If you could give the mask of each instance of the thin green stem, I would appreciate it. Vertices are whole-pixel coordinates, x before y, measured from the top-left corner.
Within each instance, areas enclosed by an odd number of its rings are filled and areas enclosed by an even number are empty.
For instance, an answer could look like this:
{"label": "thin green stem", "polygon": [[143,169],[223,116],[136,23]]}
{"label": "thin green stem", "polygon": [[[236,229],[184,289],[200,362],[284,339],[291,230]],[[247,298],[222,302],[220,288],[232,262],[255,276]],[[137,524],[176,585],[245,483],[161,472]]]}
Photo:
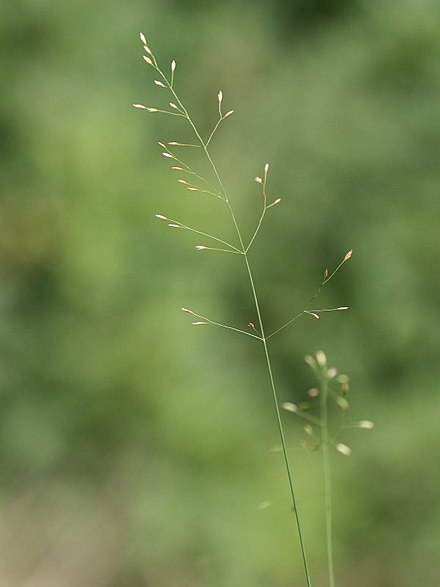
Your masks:
{"label": "thin green stem", "polygon": [[192,121],[188,118],[202,144],[207,157],[216,176],[224,196],[233,221],[242,250],[250,283],[262,339],[267,368],[269,376],[276,415],[288,480],[293,509],[296,522],[301,552],[307,587],[312,586],[306,553],[305,546],[294,487],[293,478],[280,412],[278,399],[271,365],[270,356],[264,332],[264,326],[258,298],[252,272],[244,242],[233,210],[221,179],[215,164],[212,159],[208,150]]}
{"label": "thin green stem", "polygon": [[[276,389],[272,369],[269,351],[265,337],[263,321],[252,271],[249,261],[247,252],[249,247],[245,247],[243,238],[233,209],[231,205],[220,175],[208,149],[208,142],[204,141],[186,109],[175,92],[173,87],[173,83],[170,84],[167,79],[157,66],[155,59],[154,66],[162,77],[165,83],[173,95],[179,108],[187,119],[203,149],[215,176],[229,211],[240,245],[240,250],[243,254],[259,324],[266,363],[271,387],[279,433],[281,441],[293,509],[296,523],[307,587],[312,587],[311,577],[308,565],[303,535],[294,487],[292,471],[288,456],[288,452],[281,417]],[[245,333],[256,338],[260,338],[249,333]]]}
{"label": "thin green stem", "polygon": [[333,556],[333,541],[332,518],[332,493],[331,472],[329,452],[328,415],[328,380],[324,377],[322,381],[320,400],[321,416],[321,432],[323,460],[325,515],[326,537],[327,556],[329,583],[329,587],[335,587],[334,567]]}

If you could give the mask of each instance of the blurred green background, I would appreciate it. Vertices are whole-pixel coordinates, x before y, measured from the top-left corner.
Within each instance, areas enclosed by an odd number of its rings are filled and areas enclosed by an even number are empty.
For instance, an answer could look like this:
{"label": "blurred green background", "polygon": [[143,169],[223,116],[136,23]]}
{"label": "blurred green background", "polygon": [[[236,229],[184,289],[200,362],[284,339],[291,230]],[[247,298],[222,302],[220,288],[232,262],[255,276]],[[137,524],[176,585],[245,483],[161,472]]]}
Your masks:
{"label": "blurred green background", "polygon": [[[139,31],[143,30],[162,65],[177,59],[176,87],[205,135],[216,119],[217,91],[223,89],[225,110],[234,109],[212,146],[245,234],[250,234],[259,212],[260,194],[253,179],[271,162],[270,193],[284,199],[271,213],[251,257],[269,331],[300,310],[320,281],[325,266],[335,267],[348,249],[354,248],[353,258],[320,297],[319,305],[350,305],[351,311],[300,321],[273,340],[274,367],[281,401],[298,401],[315,382],[302,357],[322,348],[336,367],[351,376],[351,417],[376,421],[373,432],[354,431],[343,438],[354,451],[348,460],[334,452],[335,530],[338,587],[408,587],[437,584],[440,573],[440,468],[438,368],[440,339],[439,272],[440,173],[439,169],[440,5],[436,0],[248,0],[218,2],[177,0],[70,2],[24,0],[1,3],[0,184],[0,359],[0,582],[3,587],[282,587],[304,584],[281,456],[270,449],[279,442],[261,348],[253,341],[212,328],[192,329],[181,305],[242,328],[255,317],[246,276],[237,256],[196,253],[193,245],[202,243],[153,219],[156,212],[227,235],[230,227],[219,203],[180,188],[156,142],[191,138],[183,122],[133,109],[131,103],[167,104],[142,58]],[[299,450],[302,431],[298,421],[285,415],[315,586],[326,586],[319,457]]]}

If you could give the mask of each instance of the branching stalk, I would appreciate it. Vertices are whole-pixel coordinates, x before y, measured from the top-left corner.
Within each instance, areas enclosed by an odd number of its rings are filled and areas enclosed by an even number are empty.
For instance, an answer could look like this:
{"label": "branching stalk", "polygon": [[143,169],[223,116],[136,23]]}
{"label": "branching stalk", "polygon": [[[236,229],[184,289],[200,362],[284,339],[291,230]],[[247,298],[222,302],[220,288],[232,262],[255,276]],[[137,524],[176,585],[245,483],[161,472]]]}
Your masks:
{"label": "branching stalk", "polygon": [[[208,138],[204,140],[186,108],[174,89],[174,83],[176,64],[174,59],[171,64],[171,75],[169,80],[159,67],[153,54],[147,45],[145,37],[141,33],[141,40],[147,54],[143,57],[147,64],[154,68],[161,79],[155,81],[155,85],[169,90],[173,98],[169,105],[173,111],[163,110],[136,104],[134,106],[148,111],[181,116],[187,120],[197,140],[197,144],[172,142],[167,145],[182,147],[201,147],[215,177],[214,186],[204,178],[194,171],[184,162],[169,151],[168,146],[160,143],[165,151],[163,155],[177,162],[181,166],[173,166],[174,170],[189,174],[201,180],[209,189],[188,182],[182,179],[178,179],[188,190],[208,193],[222,200],[227,207],[236,235],[236,244],[157,214],[159,219],[168,221],[170,227],[185,229],[215,241],[227,248],[196,245],[197,250],[209,250],[237,254],[243,257],[259,327],[249,322],[252,333],[210,319],[185,308],[181,309],[197,318],[193,325],[215,325],[257,339],[262,344],[285,465],[289,489],[298,536],[303,567],[307,587],[312,587],[304,540],[295,491],[292,467],[289,461],[288,452],[268,345],[268,340],[304,315],[310,315],[318,320],[320,313],[349,309],[347,307],[311,309],[314,301],[324,285],[328,283],[351,256],[351,250],[347,253],[342,261],[330,275],[326,268],[321,284],[305,308],[267,336],[249,256],[249,252],[262,226],[267,210],[281,201],[279,197],[268,206],[267,201],[266,183],[269,164],[265,165],[263,178],[257,177],[256,181],[262,185],[262,210],[253,233],[246,246],[233,208],[216,165],[208,148],[222,121],[234,111],[222,113],[223,92],[218,92],[218,106],[219,118]],[[329,391],[328,380],[323,378],[320,400],[321,404],[321,415],[318,419],[306,414],[297,414],[320,426],[324,462],[325,508],[327,547],[329,578],[329,587],[335,587],[334,578],[332,543],[332,506],[329,444],[327,409]],[[358,427],[369,428],[371,423],[366,420],[354,424]],[[338,446],[346,452],[348,448],[343,445]]]}

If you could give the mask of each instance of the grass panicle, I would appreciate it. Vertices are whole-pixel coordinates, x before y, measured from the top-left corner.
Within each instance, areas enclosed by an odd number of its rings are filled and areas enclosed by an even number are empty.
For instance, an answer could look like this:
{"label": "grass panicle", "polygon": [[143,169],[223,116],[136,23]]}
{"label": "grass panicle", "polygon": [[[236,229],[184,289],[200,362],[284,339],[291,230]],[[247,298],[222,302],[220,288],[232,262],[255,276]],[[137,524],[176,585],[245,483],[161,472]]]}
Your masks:
{"label": "grass panicle", "polygon": [[[244,238],[231,201],[210,150],[211,145],[222,124],[233,114],[233,110],[223,111],[224,95],[221,89],[217,95],[218,117],[207,137],[203,137],[175,88],[176,60],[171,62],[169,73],[164,72],[147,42],[145,35],[141,33],[140,37],[144,51],[143,60],[154,72],[153,85],[161,92],[167,91],[166,106],[160,107],[135,103],[134,107],[149,113],[180,117],[186,120],[194,136],[194,142],[182,142],[175,140],[159,143],[163,157],[171,161],[171,170],[178,173],[177,183],[189,191],[211,196],[221,200],[226,209],[233,227],[236,239],[234,244],[221,235],[213,234],[158,213],[155,218],[166,223],[169,228],[184,230],[202,237],[205,241],[195,247],[198,252],[230,253],[242,257],[257,318],[256,324],[249,322],[247,330],[223,323],[187,308],[180,308],[192,318],[193,326],[215,326],[256,340],[261,345],[276,417],[299,544],[299,549],[307,587],[313,587],[295,489],[293,470],[288,453],[268,341],[303,316],[309,316],[318,319],[325,313],[348,310],[347,306],[328,308],[316,307],[315,301],[323,288],[352,256],[352,250],[348,251],[333,271],[325,270],[320,284],[305,306],[280,326],[271,331],[267,330],[255,283],[249,253],[259,235],[268,211],[281,203],[281,198],[268,196],[269,163],[264,165],[262,174],[254,179],[261,189],[261,208],[259,217],[249,239]],[[326,519],[330,585],[334,586],[331,544],[331,483],[328,450],[331,445],[342,454],[348,454],[348,447],[337,441],[337,436],[329,436],[327,421],[327,401],[332,394],[329,383],[334,379],[346,390],[348,381],[325,367],[325,356],[322,352],[314,358],[308,356],[307,361],[320,377],[320,390],[309,396],[320,398],[321,416],[314,416],[304,404],[298,405],[286,402],[282,407],[308,422],[306,432],[314,439],[314,426],[321,431],[319,443],[323,450],[324,460],[326,507]],[[195,149],[200,150],[212,171],[212,178],[208,179],[185,160],[185,149]],[[353,422],[350,427],[370,428],[369,421]],[[341,402],[346,400],[344,391],[337,403],[343,411],[347,408]],[[269,503],[264,502],[263,510]],[[176,155],[176,150],[183,154]]]}

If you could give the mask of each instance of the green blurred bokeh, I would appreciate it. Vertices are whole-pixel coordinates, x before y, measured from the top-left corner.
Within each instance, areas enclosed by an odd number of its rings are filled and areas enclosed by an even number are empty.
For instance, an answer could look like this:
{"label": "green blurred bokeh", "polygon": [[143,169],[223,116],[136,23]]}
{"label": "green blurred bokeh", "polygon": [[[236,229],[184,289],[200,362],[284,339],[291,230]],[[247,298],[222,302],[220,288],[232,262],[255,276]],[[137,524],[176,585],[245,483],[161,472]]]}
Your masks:
{"label": "green blurred bokeh", "polygon": [[[438,364],[440,343],[439,268],[440,174],[439,170],[440,4],[434,0],[293,0],[224,2],[164,0],[108,2],[23,0],[1,4],[0,184],[1,464],[0,584],[4,587],[284,587],[303,584],[281,455],[270,450],[278,441],[267,376],[258,343],[209,328],[192,330],[182,305],[242,328],[256,317],[240,258],[194,253],[195,240],[180,231],[168,232],[153,216],[157,212],[227,235],[231,229],[219,203],[182,190],[156,142],[191,138],[184,123],[132,109],[131,103],[166,104],[143,61],[137,34],[143,30],[163,65],[177,59],[176,87],[205,135],[216,119],[217,91],[223,89],[225,109],[235,109],[212,145],[243,228],[249,235],[258,216],[259,192],[253,180],[268,160],[271,164],[271,193],[284,199],[269,217],[251,257],[267,323],[273,329],[301,309],[319,283],[325,266],[334,267],[351,247],[354,257],[321,296],[321,305],[349,305],[351,311],[298,322],[273,340],[272,349],[280,400],[297,401],[314,382],[302,358],[322,347],[332,363],[352,377],[351,416],[375,420],[375,431],[346,435],[354,453],[349,460],[334,453],[335,539],[338,587],[405,587],[437,584],[440,575],[439,434]],[[286,417],[315,586],[326,586],[319,459],[298,449],[301,432],[298,421]]]}

